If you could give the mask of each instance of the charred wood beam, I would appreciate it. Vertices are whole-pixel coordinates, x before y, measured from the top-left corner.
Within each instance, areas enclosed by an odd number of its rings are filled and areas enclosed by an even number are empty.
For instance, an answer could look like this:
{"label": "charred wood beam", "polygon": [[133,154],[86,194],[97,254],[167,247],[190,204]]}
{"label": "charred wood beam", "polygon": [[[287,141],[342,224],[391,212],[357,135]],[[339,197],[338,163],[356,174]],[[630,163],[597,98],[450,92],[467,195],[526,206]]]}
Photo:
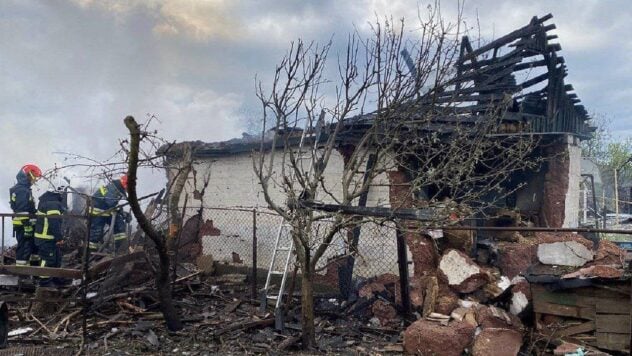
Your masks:
{"label": "charred wood beam", "polygon": [[515,66],[514,70],[517,71],[528,69],[536,68],[537,67],[546,66],[547,64],[545,60],[536,60],[538,61],[533,61],[525,63],[520,63]]}
{"label": "charred wood beam", "polygon": [[494,41],[471,52],[459,59],[460,62],[464,62],[493,49],[508,44],[521,37],[529,36],[540,31],[544,31],[545,32],[552,29],[555,29],[555,25],[541,26],[539,25],[552,18],[552,14],[548,14],[538,19],[537,18],[529,24],[502,37]]}
{"label": "charred wood beam", "polygon": [[483,67],[492,65],[497,63],[501,64],[505,62],[514,61],[514,58],[521,58],[514,63],[520,62],[523,57],[519,55],[524,51],[521,49],[515,49],[500,57],[487,59],[478,61],[476,64],[461,64],[463,71],[467,71],[472,70],[476,71]]}
{"label": "charred wood beam", "polygon": [[500,92],[515,92],[520,89],[517,85],[495,84],[491,85],[481,86],[474,86],[442,92],[438,97],[447,97],[445,96],[453,97],[461,95],[483,92],[497,91]]}
{"label": "charred wood beam", "polygon": [[520,85],[520,89],[524,89],[528,88],[545,80],[549,79],[549,72],[546,72],[526,81],[521,84]]}
{"label": "charred wood beam", "polygon": [[514,71],[515,64],[511,66],[494,74],[484,79],[480,82],[480,85],[489,85],[500,80],[501,79],[505,77],[511,76]]}
{"label": "charred wood beam", "polygon": [[44,276],[61,278],[82,279],[82,274],[81,270],[74,269],[47,267],[21,266],[9,265],[0,266],[0,270],[2,273],[15,275],[34,276]]}
{"label": "charred wood beam", "polygon": [[512,64],[507,67],[502,67],[503,69],[490,76],[491,73],[487,73],[484,71],[472,71],[468,73],[463,74],[459,77],[454,78],[448,82],[448,85],[457,83],[461,83],[471,81],[479,81],[482,83],[475,83],[482,86],[489,84],[494,81],[489,78],[498,78],[509,75],[514,71],[515,64]]}
{"label": "charred wood beam", "polygon": [[459,106],[447,108],[443,108],[443,110],[437,110],[437,112],[449,113],[452,114],[458,114],[478,112],[483,112],[491,110],[498,105],[482,104],[476,104],[478,105],[463,106]]}
{"label": "charred wood beam", "polygon": [[457,103],[472,102],[491,101],[495,101],[502,100],[506,94],[502,92],[491,94],[469,95],[460,95],[448,97],[435,98],[433,102],[438,104],[445,103]]}
{"label": "charred wood beam", "polygon": [[476,68],[470,68],[471,72],[465,73],[460,76],[470,75],[468,76],[485,75],[490,73],[488,72],[492,72],[505,69],[505,68],[513,66],[517,64],[522,61],[522,57],[518,56],[514,56],[511,58],[504,59],[500,61],[495,61],[487,65]]}
{"label": "charred wood beam", "polygon": [[423,221],[435,221],[438,217],[438,209],[428,208],[420,209],[406,208],[396,209],[377,207],[368,207],[348,206],[333,204],[328,204],[306,200],[301,200],[298,204],[305,208],[326,212],[339,213],[351,215],[376,217],[385,218],[393,218]]}
{"label": "charred wood beam", "polygon": [[414,209],[410,208],[404,209],[399,209],[368,207],[363,208],[344,206],[333,204],[326,204],[303,200],[299,202],[302,206],[316,210],[330,212],[338,212],[345,214],[363,216],[383,217],[410,220],[428,221],[430,216],[436,224],[426,227],[432,229],[456,230],[491,231],[518,231],[541,232],[584,232],[607,233],[616,233],[632,235],[632,230],[612,229],[578,228],[562,228],[540,227],[514,226],[505,226],[501,227],[493,226],[443,225],[437,220],[438,213],[443,207]]}
{"label": "charred wood beam", "polygon": [[[349,247],[350,255],[346,262],[346,269],[342,276],[339,276],[340,280],[344,278],[344,283],[340,283],[340,287],[343,297],[348,298],[350,295],[353,275],[353,271],[355,263],[355,255],[358,251],[358,247],[361,230],[361,226],[354,227],[352,233],[352,240]],[[377,156],[374,154],[370,154],[368,158],[363,178],[363,184],[367,184],[371,173],[375,166]],[[368,189],[359,196],[358,207],[366,207],[369,192]]]}
{"label": "charred wood beam", "polygon": [[549,44],[546,46],[546,50],[550,52],[557,52],[562,50],[561,45],[558,43],[554,43],[556,44]]}
{"label": "charred wood beam", "polygon": [[[530,46],[528,47],[535,47],[537,48],[537,39],[533,37],[524,37],[517,41],[508,45],[508,47],[515,47],[517,48]],[[536,45],[536,46],[532,46],[532,45]]]}

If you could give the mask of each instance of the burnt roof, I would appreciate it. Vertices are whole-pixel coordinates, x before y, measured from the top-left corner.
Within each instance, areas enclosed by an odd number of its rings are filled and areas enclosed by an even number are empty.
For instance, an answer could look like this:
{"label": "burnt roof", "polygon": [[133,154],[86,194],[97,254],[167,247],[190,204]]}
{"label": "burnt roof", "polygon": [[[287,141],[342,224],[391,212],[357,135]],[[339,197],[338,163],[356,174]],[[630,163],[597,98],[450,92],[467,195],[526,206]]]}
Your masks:
{"label": "burnt roof", "polygon": [[[567,69],[564,58],[558,55],[561,45],[551,42],[558,37],[548,33],[555,28],[554,24],[546,24],[553,16],[549,14],[539,18],[534,16],[527,25],[474,50],[468,36],[462,38],[455,76],[439,89],[430,91],[401,111],[405,114],[396,117],[399,125],[407,125],[413,132],[426,131],[449,133],[455,125],[473,125],[480,120],[486,120],[488,113],[498,107],[499,103],[511,101],[511,105],[504,114],[503,120],[517,125],[519,131],[513,134],[533,133],[538,134],[572,134],[584,139],[591,138],[595,128],[589,125],[589,116],[574,91],[573,86],[565,83]],[[220,142],[204,143],[200,141],[189,142],[196,157],[220,156],[254,151],[261,148],[261,137],[243,134],[243,137]],[[342,143],[351,143],[373,124],[376,113],[354,116],[345,121],[345,126],[338,139]],[[161,152],[169,156],[178,155],[183,144],[161,148]],[[273,132],[268,132],[263,140],[263,148],[271,147]],[[300,141],[301,131],[297,130],[296,134],[290,134],[290,143]],[[320,138],[326,140],[326,134]]]}

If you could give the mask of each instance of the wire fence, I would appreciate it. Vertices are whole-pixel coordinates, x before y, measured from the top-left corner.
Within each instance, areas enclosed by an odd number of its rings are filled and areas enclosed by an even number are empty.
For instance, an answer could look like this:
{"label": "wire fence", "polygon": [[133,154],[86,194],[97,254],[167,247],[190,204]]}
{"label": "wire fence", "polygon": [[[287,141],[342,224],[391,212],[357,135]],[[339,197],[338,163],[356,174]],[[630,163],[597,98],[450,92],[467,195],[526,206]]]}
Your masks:
{"label": "wire fence", "polygon": [[[275,264],[271,266],[277,235],[279,235],[279,247],[289,247],[291,239],[289,228],[280,228],[284,220],[277,214],[262,210],[256,210],[206,207],[202,209],[202,221],[200,232],[203,255],[211,255],[218,266],[244,267],[250,269],[256,265],[258,278],[262,284],[269,269],[280,271],[284,269],[287,254],[280,252],[275,260]],[[316,283],[321,285],[322,289],[332,292],[351,287],[347,284],[387,273],[398,275],[396,236],[394,226],[387,224],[366,223],[362,225],[358,242],[357,253],[350,254],[348,241],[350,241],[351,231],[342,231],[335,236],[317,265]],[[315,240],[312,245],[320,244],[319,240],[328,229],[329,221],[314,223],[312,235]],[[350,255],[354,256],[352,279],[341,278],[343,265],[347,264]],[[187,210],[185,221],[194,217],[200,212],[200,208],[191,208]],[[293,271],[295,258],[291,255],[289,273]]]}

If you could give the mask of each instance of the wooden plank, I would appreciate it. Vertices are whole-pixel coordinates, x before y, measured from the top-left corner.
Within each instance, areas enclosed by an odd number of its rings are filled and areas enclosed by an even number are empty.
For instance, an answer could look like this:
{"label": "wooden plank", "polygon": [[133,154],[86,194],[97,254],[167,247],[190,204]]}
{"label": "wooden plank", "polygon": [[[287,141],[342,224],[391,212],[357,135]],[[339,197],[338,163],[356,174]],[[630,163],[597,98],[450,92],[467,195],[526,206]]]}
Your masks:
{"label": "wooden plank", "polygon": [[595,330],[596,326],[594,321],[590,321],[583,323],[564,328],[559,330],[555,332],[554,337],[564,337],[573,335],[581,333],[585,333],[590,332]]}
{"label": "wooden plank", "polygon": [[596,328],[598,332],[607,333],[611,333],[630,334],[630,314],[597,314],[595,321]]}
{"label": "wooden plank", "polygon": [[599,314],[625,314],[629,315],[631,310],[630,302],[626,300],[604,299],[601,301],[596,301],[596,312]]}
{"label": "wooden plank", "polygon": [[630,313],[631,307],[627,296],[611,291],[592,288],[580,288],[572,289],[571,292],[551,292],[540,286],[534,285],[534,302],[538,301],[564,305],[591,307],[595,308],[597,313],[606,314],[621,314]]}
{"label": "wooden plank", "polygon": [[0,266],[0,272],[3,273],[16,275],[37,276],[57,277],[61,278],[65,278],[80,279],[82,275],[81,271],[76,269],[57,268],[45,267],[21,266],[10,265]]}
{"label": "wooden plank", "polygon": [[597,332],[596,335],[597,341],[596,343],[598,347],[610,350],[627,351],[630,345],[629,334],[623,334],[607,333]]}
{"label": "wooden plank", "polygon": [[592,307],[584,307],[565,305],[556,304],[539,301],[534,301],[534,311],[538,313],[556,315],[561,316],[572,317],[581,319],[594,320],[595,316],[595,309]]}

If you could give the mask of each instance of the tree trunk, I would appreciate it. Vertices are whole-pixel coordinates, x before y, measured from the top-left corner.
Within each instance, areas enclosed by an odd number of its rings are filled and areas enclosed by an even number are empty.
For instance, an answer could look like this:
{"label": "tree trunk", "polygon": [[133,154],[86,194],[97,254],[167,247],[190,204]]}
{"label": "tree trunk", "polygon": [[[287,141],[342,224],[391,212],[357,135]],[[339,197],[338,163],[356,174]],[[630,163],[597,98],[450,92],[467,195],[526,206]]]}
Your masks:
{"label": "tree trunk", "polygon": [[311,271],[310,264],[306,262],[306,266],[301,266],[302,274],[301,289],[302,293],[301,298],[301,313],[302,335],[302,344],[304,349],[310,349],[316,347],[315,336],[314,313],[314,305],[313,282],[314,271]]}
{"label": "tree trunk", "polygon": [[179,317],[179,315],[173,304],[172,295],[171,284],[169,280],[169,269],[170,263],[167,251],[159,249],[160,268],[156,281],[156,286],[160,303],[160,308],[166,323],[167,329],[171,331],[177,331],[182,329],[183,325]]}
{"label": "tree trunk", "polygon": [[136,187],[140,139],[140,127],[132,116],[127,116],[124,121],[126,126],[130,132],[130,151],[128,157],[128,200],[133,213],[137,220],[140,227],[153,242],[159,255],[160,267],[156,277],[156,287],[157,288],[161,311],[165,319],[168,330],[173,331],[181,330],[183,326],[179,316],[173,304],[171,292],[171,287],[169,279],[169,268],[170,264],[165,236],[157,230],[154,227],[149,220],[144,214],[140,207],[137,196]]}

